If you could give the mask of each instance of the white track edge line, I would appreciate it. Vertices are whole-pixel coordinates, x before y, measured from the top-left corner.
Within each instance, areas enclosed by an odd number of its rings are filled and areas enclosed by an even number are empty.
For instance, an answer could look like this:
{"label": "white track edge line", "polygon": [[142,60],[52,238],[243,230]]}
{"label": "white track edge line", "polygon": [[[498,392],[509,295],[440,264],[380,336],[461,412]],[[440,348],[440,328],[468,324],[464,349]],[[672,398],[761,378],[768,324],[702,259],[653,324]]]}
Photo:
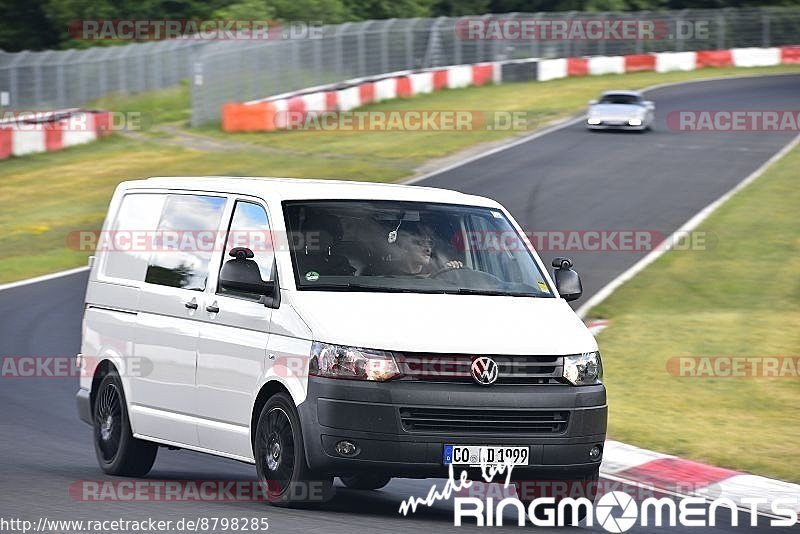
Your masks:
{"label": "white track edge line", "polygon": [[[642,489],[651,490],[657,493],[661,493],[675,497],[699,497],[704,499],[707,503],[711,503],[714,499],[704,495],[694,493],[694,494],[679,492],[673,490],[669,490],[650,484],[644,483],[634,480],[605,473],[601,471],[600,476],[606,479]],[[785,519],[785,517],[779,516],[766,512],[761,511],[757,509],[756,514],[762,516],[775,519]],[[737,509],[741,512],[750,512],[750,508],[737,504]]]}
{"label": "white track edge line", "polygon": [[85,266],[39,276],[14,282],[4,284],[0,285],[0,291],[51,280],[80,273],[89,270],[89,266]]}
{"label": "white track edge line", "polygon": [[[579,116],[572,115],[556,121],[549,126],[517,138],[513,138],[504,143],[484,151],[419,176],[412,177],[395,183],[403,185],[411,185],[462,166],[533,140],[581,121],[585,118],[585,112],[581,111]],[[787,72],[785,73],[763,74],[739,74],[661,83],[639,89],[640,92],[644,93],[680,85],[686,85],[698,83],[751,78],[759,78],[777,76],[798,76],[799,72]],[[545,82],[529,82],[533,83],[547,83]]]}
{"label": "white track edge line", "polygon": [[[524,143],[566,127],[583,119],[582,115],[578,117],[567,117],[546,128],[475,155],[417,177],[413,177],[396,183],[404,185],[409,185],[429,178],[491,155]],[[729,79],[750,78],[791,75],[798,75],[791,71],[790,73],[761,74],[749,74],[715,77],[658,84],[641,89],[644,92],[671,86]],[[89,269],[89,267],[81,267],[0,285],[0,291],[30,284],[46,281],[64,276],[68,276]],[[583,317],[580,312],[585,305],[578,310],[579,316]]]}
{"label": "white track edge line", "polygon": [[792,140],[749,175],[727,192],[704,208],[671,234],[664,242],[665,246],[655,249],[603,287],[576,311],[579,317],[583,319],[589,311],[611,295],[617,289],[647,267],[665,253],[671,249],[671,244],[675,242],[676,237],[694,229],[705,220],[724,203],[734,195],[757,179],[772,165],[784,156],[800,143],[800,135],[796,135]]}

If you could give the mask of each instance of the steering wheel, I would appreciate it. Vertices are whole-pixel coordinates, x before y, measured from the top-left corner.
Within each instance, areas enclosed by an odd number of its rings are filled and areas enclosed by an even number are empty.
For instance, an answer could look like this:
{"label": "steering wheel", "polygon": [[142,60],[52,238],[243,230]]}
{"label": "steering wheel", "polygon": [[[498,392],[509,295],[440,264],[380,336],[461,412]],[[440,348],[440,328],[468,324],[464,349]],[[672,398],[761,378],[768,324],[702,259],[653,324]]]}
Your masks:
{"label": "steering wheel", "polygon": [[462,264],[458,265],[446,265],[438,270],[429,275],[429,278],[434,278],[444,273],[456,270],[465,269],[466,267]]}

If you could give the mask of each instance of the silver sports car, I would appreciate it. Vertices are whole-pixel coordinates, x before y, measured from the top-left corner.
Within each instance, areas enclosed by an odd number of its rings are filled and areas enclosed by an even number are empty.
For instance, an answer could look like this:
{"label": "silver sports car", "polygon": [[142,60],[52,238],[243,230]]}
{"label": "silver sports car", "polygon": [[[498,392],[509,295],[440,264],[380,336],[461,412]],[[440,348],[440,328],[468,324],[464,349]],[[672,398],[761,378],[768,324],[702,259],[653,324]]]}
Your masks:
{"label": "silver sports car", "polygon": [[643,131],[651,129],[654,118],[655,104],[651,101],[644,100],[640,92],[632,91],[609,91],[602,94],[599,100],[590,100],[586,122],[587,128],[591,130],[608,129],[619,129]]}

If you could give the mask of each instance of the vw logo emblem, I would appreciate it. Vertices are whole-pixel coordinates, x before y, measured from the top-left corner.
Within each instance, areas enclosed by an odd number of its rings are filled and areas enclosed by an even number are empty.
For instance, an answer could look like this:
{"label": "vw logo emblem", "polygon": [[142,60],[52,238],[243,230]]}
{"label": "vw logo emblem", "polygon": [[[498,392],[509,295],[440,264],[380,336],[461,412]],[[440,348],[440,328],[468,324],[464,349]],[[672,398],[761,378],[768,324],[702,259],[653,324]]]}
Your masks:
{"label": "vw logo emblem", "polygon": [[474,380],[477,384],[486,386],[491,385],[497,380],[499,369],[497,363],[491,358],[482,356],[473,360],[471,367],[471,373]]}

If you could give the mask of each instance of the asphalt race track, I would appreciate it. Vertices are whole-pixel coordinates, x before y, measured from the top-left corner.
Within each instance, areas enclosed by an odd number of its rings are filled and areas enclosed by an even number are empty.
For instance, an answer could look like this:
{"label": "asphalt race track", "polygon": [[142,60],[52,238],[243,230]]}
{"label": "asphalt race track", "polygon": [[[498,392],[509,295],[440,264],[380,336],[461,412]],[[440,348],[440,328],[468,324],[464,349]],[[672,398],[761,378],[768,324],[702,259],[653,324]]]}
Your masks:
{"label": "asphalt race track", "polygon": [[[673,110],[800,109],[800,74],[695,83],[656,89],[647,95],[658,105],[655,131],[646,134],[589,132],[577,123],[418,183],[494,197],[508,207],[526,229],[551,231],[572,230],[648,230],[667,235],[744,178],[789,142],[793,133],[692,133],[667,130],[665,114]],[[453,528],[452,507],[446,502],[405,517],[398,514],[399,502],[410,495],[424,497],[433,481],[395,480],[382,491],[360,492],[339,488],[335,499],[317,511],[277,509],[258,502],[83,502],[70,497],[70,486],[85,480],[109,480],[96,465],[89,427],[78,420],[73,402],[78,380],[61,378],[0,378],[0,511],[5,518],[40,519],[142,520],[174,520],[207,517],[243,518],[268,517],[270,532],[317,532],[336,533],[368,531],[404,532],[457,531],[472,527]],[[72,356],[79,350],[81,312],[87,274],[83,273],[0,291],[0,356]],[[161,450],[150,480],[255,480],[255,467],[191,452]],[[641,258],[646,252],[569,252],[584,279],[585,299]],[[758,527],[731,527],[727,511],[718,514],[717,532],[764,532],[769,519],[761,517]],[[628,532],[659,530],[698,532],[699,528],[660,529],[636,526]],[[545,262],[562,253],[543,251]],[[740,523],[749,524],[749,516],[740,514]],[[596,524],[591,530],[606,532]]]}

